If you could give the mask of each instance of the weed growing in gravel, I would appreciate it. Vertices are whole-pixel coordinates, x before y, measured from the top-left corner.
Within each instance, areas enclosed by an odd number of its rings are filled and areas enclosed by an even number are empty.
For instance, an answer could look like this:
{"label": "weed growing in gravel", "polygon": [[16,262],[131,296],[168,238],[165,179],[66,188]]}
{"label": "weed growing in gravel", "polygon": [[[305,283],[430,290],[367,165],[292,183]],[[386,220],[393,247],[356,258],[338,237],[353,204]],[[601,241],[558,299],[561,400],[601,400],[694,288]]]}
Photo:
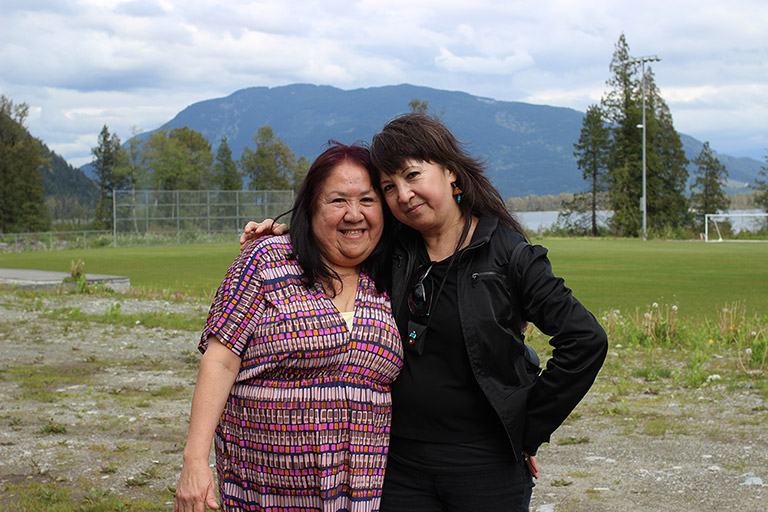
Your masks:
{"label": "weed growing in gravel", "polygon": [[570,436],[570,437],[559,439],[556,442],[557,445],[565,446],[566,445],[575,445],[588,444],[590,441],[589,437],[576,437]]}
{"label": "weed growing in gravel", "polygon": [[98,366],[83,364],[53,366],[23,365],[7,367],[0,375],[5,374],[14,380],[22,390],[22,398],[48,403],[57,401],[67,396],[66,387],[91,383],[92,375],[99,370]]}
{"label": "weed growing in gravel", "polygon": [[57,423],[51,418],[46,425],[42,427],[41,432],[47,434],[63,434],[67,432],[67,429],[65,425]]}

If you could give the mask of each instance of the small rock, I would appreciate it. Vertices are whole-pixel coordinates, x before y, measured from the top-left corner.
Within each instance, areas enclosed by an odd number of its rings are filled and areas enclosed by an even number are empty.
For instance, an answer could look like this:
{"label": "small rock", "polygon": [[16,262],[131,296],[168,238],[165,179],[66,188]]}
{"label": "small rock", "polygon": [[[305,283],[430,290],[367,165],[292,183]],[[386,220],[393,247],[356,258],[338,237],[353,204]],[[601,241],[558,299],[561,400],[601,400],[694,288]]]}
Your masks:
{"label": "small rock", "polygon": [[752,472],[746,473],[741,475],[741,477],[746,477],[745,481],[740,484],[741,486],[748,485],[755,485],[762,486],[763,482],[761,478],[756,476]]}

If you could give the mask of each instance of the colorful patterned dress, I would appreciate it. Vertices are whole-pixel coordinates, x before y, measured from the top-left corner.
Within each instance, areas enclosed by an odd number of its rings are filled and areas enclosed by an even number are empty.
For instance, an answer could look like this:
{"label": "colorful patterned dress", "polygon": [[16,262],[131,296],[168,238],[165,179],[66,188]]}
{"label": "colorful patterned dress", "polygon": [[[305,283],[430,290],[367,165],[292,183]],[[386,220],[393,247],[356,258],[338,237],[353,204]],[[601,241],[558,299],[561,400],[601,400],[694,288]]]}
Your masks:
{"label": "colorful patterned dress", "polygon": [[260,239],[236,259],[218,290],[201,338],[200,351],[206,351],[209,335],[214,335],[243,360],[217,428],[214,441],[220,492],[224,510],[309,512],[378,511],[388,448],[391,416],[390,386],[402,367],[402,348],[387,295],[377,293],[372,279],[361,273],[356,294],[353,326],[351,332],[320,284],[309,290],[299,282],[302,271],[295,261],[286,258],[291,251],[289,236]]}

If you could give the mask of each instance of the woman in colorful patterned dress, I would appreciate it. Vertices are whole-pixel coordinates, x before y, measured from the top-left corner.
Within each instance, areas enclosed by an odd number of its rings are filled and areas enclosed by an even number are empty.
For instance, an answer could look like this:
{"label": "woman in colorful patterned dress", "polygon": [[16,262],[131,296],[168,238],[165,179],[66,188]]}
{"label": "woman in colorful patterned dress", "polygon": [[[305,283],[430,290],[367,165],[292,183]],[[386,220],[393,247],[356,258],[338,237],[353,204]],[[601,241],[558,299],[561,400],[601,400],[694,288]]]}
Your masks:
{"label": "woman in colorful patterned dress", "polygon": [[372,184],[368,152],[363,146],[334,144],[314,161],[294,202],[291,234],[259,239],[237,258],[217,291],[199,346],[203,355],[193,399],[183,467],[176,493],[175,511],[186,512],[217,508],[213,475],[208,464],[211,442],[215,445],[218,487],[224,511],[378,511],[387,456],[391,415],[390,386],[402,367],[402,348],[383,281],[390,260],[378,256],[383,250],[380,240],[386,221],[379,192]]}

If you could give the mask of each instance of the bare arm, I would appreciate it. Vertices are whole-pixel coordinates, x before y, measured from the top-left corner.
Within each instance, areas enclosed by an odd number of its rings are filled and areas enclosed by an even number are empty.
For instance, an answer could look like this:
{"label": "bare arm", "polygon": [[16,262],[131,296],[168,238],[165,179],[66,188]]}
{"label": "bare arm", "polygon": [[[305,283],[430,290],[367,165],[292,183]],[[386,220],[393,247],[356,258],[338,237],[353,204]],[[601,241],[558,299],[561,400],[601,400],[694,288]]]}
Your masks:
{"label": "bare arm", "polygon": [[286,233],[288,229],[286,224],[276,223],[271,219],[268,218],[258,223],[251,221],[246,224],[244,231],[240,238],[241,251],[245,249],[251,241],[263,236],[270,235],[280,235]]}
{"label": "bare arm", "polygon": [[215,496],[215,487],[213,474],[208,464],[209,455],[214,433],[232,386],[237,376],[241,362],[240,358],[221,343],[217,338],[213,337],[209,339],[208,347],[201,360],[197,381],[193,397],[190,418],[190,424],[187,441],[183,456],[183,467],[176,491],[174,508],[175,512],[203,512],[206,506],[215,510],[219,509]]}

